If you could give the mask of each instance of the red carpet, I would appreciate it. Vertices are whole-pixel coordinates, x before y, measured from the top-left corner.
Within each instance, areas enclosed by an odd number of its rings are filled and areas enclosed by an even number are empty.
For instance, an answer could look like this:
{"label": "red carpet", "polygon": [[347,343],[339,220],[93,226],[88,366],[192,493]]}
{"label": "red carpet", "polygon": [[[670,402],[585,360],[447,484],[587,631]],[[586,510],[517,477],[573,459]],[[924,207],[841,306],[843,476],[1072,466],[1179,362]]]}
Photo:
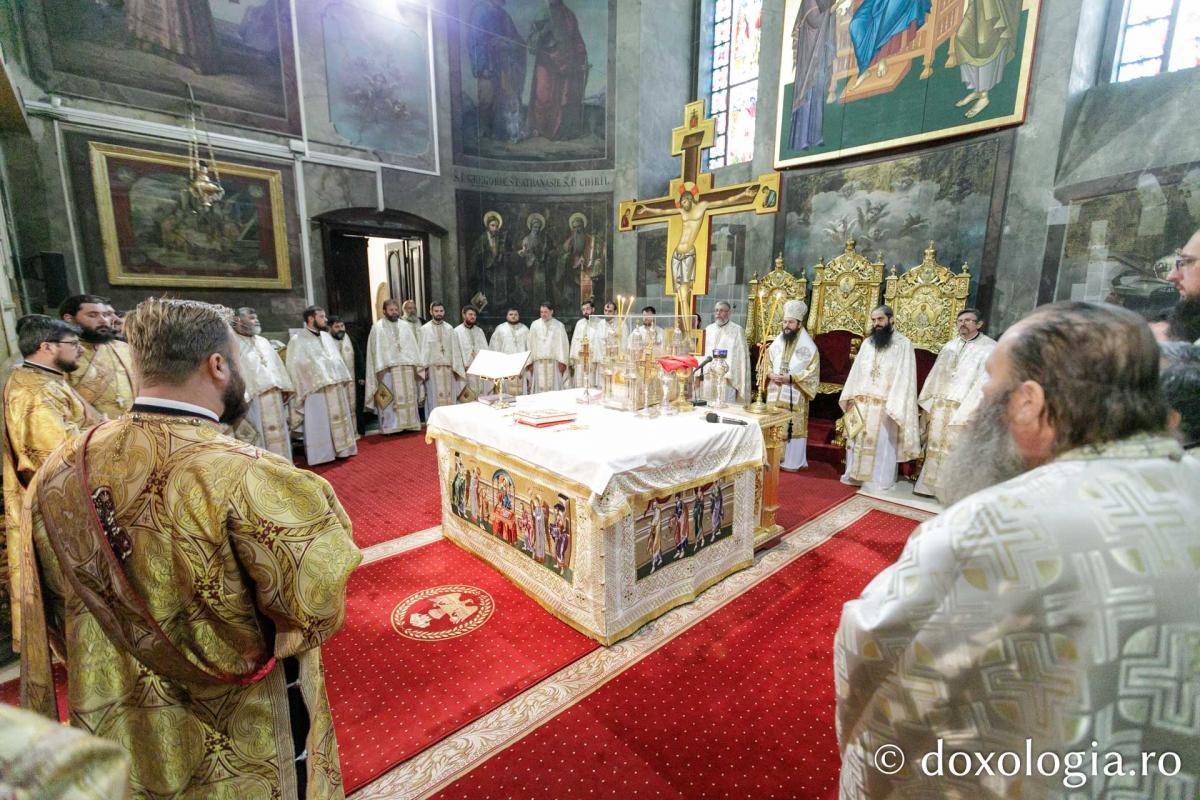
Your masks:
{"label": "red carpet", "polygon": [[780,507],[777,513],[777,521],[786,531],[790,531],[822,514],[855,494],[858,489],[840,482],[841,469],[831,464],[810,459],[808,469],[798,473],[780,472]]}
{"label": "red carpet", "polygon": [[357,456],[310,468],[330,482],[353,523],[354,540],[359,547],[367,547],[435,526],[441,523],[441,504],[434,444],[425,444],[423,431],[390,435],[375,435],[359,439]]}
{"label": "red carpet", "polygon": [[[445,540],[359,568],[350,579],[346,626],[324,648],[327,689],[332,706],[347,791],[352,790],[513,697],[599,645],[555,619],[495,570]],[[485,591],[495,603],[483,625],[460,637],[437,640],[413,640],[394,631],[391,617],[396,606],[423,589],[449,585],[464,585]],[[421,619],[428,627],[406,626],[417,635],[435,635],[449,624],[436,610]],[[401,616],[429,612],[426,599]],[[462,624],[474,624],[487,614],[483,606]]]}
{"label": "red carpet", "polygon": [[834,725],[832,643],[843,603],[857,596],[873,576],[896,559],[916,522],[873,510],[838,535],[746,593],[454,783],[437,796],[444,798],[512,797],[530,798],[727,797],[836,798],[839,767]]}
{"label": "red carpet", "polygon": [[[54,664],[55,687],[58,703],[60,719],[65,722],[68,718],[68,712],[67,681],[65,668],[60,664]],[[8,682],[0,684],[0,703],[16,706],[20,706],[20,682],[18,678]]]}

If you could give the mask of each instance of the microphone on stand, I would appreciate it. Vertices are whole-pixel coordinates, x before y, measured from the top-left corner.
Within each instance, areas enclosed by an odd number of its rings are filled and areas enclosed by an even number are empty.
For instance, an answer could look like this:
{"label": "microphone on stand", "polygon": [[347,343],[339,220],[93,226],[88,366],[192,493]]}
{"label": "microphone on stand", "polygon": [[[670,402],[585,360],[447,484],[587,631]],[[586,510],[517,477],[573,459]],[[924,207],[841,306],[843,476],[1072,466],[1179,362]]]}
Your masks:
{"label": "microphone on stand", "polygon": [[722,417],[714,412],[708,412],[705,417],[707,423],[719,423],[744,426],[748,424],[746,421],[734,418]]}

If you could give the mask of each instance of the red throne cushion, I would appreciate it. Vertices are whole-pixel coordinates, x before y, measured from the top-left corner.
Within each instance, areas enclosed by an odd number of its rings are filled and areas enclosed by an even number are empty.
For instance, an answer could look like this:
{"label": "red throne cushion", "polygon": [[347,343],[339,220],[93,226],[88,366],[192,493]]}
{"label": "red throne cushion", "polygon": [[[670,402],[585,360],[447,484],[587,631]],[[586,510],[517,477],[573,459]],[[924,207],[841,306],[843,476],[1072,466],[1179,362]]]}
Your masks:
{"label": "red throne cushion", "polygon": [[819,352],[820,364],[820,382],[826,383],[844,384],[849,374],[852,363],[850,356],[852,338],[862,338],[847,331],[838,330],[819,334],[813,337]]}
{"label": "red throne cushion", "polygon": [[920,349],[915,349],[917,381],[917,391],[919,393],[926,379],[933,367],[936,361],[937,355],[928,351]]}

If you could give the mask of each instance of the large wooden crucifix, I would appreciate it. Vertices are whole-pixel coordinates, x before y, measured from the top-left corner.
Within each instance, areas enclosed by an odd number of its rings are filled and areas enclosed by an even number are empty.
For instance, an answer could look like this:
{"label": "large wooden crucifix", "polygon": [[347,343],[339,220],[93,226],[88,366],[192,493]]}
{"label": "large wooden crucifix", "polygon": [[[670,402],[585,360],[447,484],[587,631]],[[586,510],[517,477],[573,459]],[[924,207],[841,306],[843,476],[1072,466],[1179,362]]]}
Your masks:
{"label": "large wooden crucifix", "polygon": [[701,152],[713,146],[715,137],[715,119],[706,116],[704,100],[685,105],[683,125],[672,131],[672,154],[682,157],[681,176],[669,182],[669,196],[643,201],[635,199],[620,202],[618,213],[618,231],[630,231],[639,226],[666,223],[668,227],[667,251],[669,255],[666,290],[676,297],[676,315],[684,315],[690,328],[695,295],[707,294],[711,218],[720,215],[753,211],[758,214],[778,213],[780,176],[775,172],[760,176],[757,181],[714,189],[712,172],[700,172]]}

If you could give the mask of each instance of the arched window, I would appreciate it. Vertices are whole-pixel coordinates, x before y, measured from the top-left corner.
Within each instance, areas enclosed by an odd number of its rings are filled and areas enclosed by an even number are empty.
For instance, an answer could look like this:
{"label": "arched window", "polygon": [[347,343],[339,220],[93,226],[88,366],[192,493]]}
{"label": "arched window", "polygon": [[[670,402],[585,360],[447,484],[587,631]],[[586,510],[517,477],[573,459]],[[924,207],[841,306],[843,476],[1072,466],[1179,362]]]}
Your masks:
{"label": "arched window", "polygon": [[708,81],[701,81],[701,86],[708,86],[709,112],[716,120],[716,135],[714,147],[707,152],[709,169],[750,161],[754,155],[755,122],[757,111],[759,60],[762,25],[762,0],[711,0],[705,5],[711,8],[711,39],[705,36],[711,43],[707,57],[700,60],[702,69],[706,67]]}
{"label": "arched window", "polygon": [[1200,3],[1195,0],[1125,0],[1114,59],[1113,82],[1120,82],[1198,66],[1200,62]]}

